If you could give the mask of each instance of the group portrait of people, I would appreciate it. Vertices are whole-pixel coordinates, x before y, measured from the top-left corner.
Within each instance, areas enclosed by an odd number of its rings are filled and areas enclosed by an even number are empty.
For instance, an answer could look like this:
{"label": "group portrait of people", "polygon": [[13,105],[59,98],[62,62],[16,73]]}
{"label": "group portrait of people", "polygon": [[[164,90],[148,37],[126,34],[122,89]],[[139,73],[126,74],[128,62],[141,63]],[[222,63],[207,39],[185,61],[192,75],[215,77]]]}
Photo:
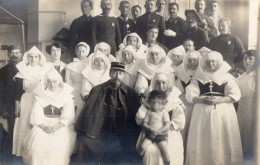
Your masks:
{"label": "group portrait of people", "polygon": [[[67,45],[62,42],[54,42],[44,48],[47,53],[43,53],[37,46],[33,46],[23,53],[15,44],[6,48],[9,59],[9,63],[0,69],[0,121],[1,129],[6,133],[1,147],[4,151],[6,146],[11,145],[11,154],[21,158],[24,165],[67,165],[71,164],[124,165],[255,165],[255,160],[257,115],[256,110],[256,68],[258,52],[252,49],[246,51],[239,37],[231,33],[231,20],[223,16],[220,11],[221,3],[216,0],[195,0],[195,6],[191,9],[185,9],[185,18],[178,17],[180,6],[176,1],[156,0],[145,0],[144,11],[142,7],[137,4],[132,4],[127,0],[120,1],[118,8],[121,14],[117,17],[110,14],[112,9],[112,0],[100,0],[101,15],[91,16],[94,7],[92,0],[82,0],[80,4],[82,15],[72,21],[68,33]],[[66,63],[61,60],[65,50],[69,56]],[[48,61],[46,56],[52,57]]]}

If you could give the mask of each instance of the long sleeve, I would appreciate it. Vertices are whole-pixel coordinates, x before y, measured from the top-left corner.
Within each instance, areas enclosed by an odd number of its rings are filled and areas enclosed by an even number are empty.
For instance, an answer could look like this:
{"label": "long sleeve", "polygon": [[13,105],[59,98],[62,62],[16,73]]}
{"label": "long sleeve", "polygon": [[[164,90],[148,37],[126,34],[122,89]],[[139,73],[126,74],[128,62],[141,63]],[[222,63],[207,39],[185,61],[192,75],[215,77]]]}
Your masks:
{"label": "long sleeve", "polygon": [[14,82],[15,80],[15,86],[16,90],[14,91],[16,91],[15,98],[16,101],[20,101],[22,95],[25,91],[23,89],[23,79],[19,78],[15,78]]}
{"label": "long sleeve", "polygon": [[92,47],[93,51],[96,44],[97,44],[96,35],[96,20],[95,19],[97,18],[93,18],[92,20],[91,29],[91,37],[93,49]]}
{"label": "long sleeve", "polygon": [[180,25],[180,31],[178,32],[176,32],[176,37],[184,37],[184,36],[188,29],[187,25],[185,21],[179,21],[181,22]]}
{"label": "long sleeve", "polygon": [[71,98],[69,99],[68,100],[63,107],[62,113],[60,117],[60,122],[64,124],[66,126],[71,125],[74,120],[75,117],[74,102],[72,98]]}
{"label": "long sleeve", "polygon": [[114,22],[116,22],[115,29],[115,42],[117,47],[117,51],[119,48],[120,43],[121,45],[121,36],[119,24],[117,20]]}
{"label": "long sleeve", "polygon": [[236,55],[234,58],[234,63],[238,63],[242,61],[243,60],[243,56],[242,53],[244,52],[244,48],[242,43],[240,39],[236,36],[234,36],[235,43],[235,47],[234,52]]}
{"label": "long sleeve", "polygon": [[73,86],[73,83],[70,77],[71,75],[71,70],[67,69],[66,68],[65,81],[65,82],[71,86]]}
{"label": "long sleeve", "polygon": [[77,23],[78,25],[77,20],[76,18],[75,21],[74,19],[70,26],[69,31],[69,42],[71,46],[73,46],[77,44],[78,39],[77,28]]}
{"label": "long sleeve", "polygon": [[90,81],[85,78],[83,78],[82,81],[81,94],[83,97],[87,95],[89,95],[90,92],[93,86],[93,85]]}
{"label": "long sleeve", "polygon": [[186,90],[186,99],[189,103],[193,103],[193,98],[195,97],[199,97],[200,93],[199,85],[198,84],[197,80],[191,80],[191,83],[187,86],[185,90]]}
{"label": "long sleeve", "polygon": [[199,40],[197,41],[200,41],[196,43],[198,44],[196,48],[197,50],[207,45],[208,45],[209,41],[209,39],[208,35],[206,31],[202,29],[202,31],[201,31],[199,36],[200,36]]}
{"label": "long sleeve", "polygon": [[43,121],[44,117],[43,108],[34,98],[33,107],[32,105],[32,110],[30,118],[30,124],[34,126],[38,126],[40,124],[44,124]]}
{"label": "long sleeve", "polygon": [[135,88],[138,94],[144,93],[146,89],[148,86],[148,81],[146,77],[145,77],[140,73],[139,72],[136,83]]}
{"label": "long sleeve", "polygon": [[161,16],[160,20],[158,26],[159,24],[158,28],[159,26],[158,42],[159,42],[164,45],[165,45],[165,41],[164,32],[166,30],[165,19]]}
{"label": "long sleeve", "polygon": [[143,122],[146,115],[147,109],[145,105],[143,104],[138,110],[136,114],[135,120],[136,120],[137,125],[142,125]]}
{"label": "long sleeve", "polygon": [[239,101],[240,97],[241,97],[241,93],[237,82],[235,82],[237,81],[232,79],[229,81],[228,82],[225,87],[225,95],[230,97],[234,99],[234,101]]}
{"label": "long sleeve", "polygon": [[174,129],[174,130],[178,131],[183,129],[185,125],[185,118],[184,109],[184,105],[180,99],[178,99],[178,100],[173,108],[171,116],[171,124]]}

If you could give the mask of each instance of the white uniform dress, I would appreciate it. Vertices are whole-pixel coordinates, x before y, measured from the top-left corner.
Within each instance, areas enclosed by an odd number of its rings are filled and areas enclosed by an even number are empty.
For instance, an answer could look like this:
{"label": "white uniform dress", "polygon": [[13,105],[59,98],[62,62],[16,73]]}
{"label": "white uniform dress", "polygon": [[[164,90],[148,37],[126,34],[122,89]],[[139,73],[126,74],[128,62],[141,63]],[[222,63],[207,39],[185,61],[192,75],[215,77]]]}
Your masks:
{"label": "white uniform dress", "polygon": [[[73,129],[72,125],[74,120],[75,114],[74,108],[73,97],[70,93],[73,89],[68,85],[64,84],[63,88],[60,88],[54,92],[47,89],[43,90],[39,85],[35,91],[36,94],[30,118],[30,122],[32,126],[32,130],[28,134],[24,142],[24,146],[23,159],[25,164],[30,165],[68,165],[70,160],[71,155],[75,144],[76,134]],[[40,128],[39,125],[42,124],[46,126],[53,126],[59,123],[65,124],[53,133],[47,133]]]}
{"label": "white uniform dress", "polygon": [[79,60],[78,58],[74,58],[73,61],[74,62],[69,63],[66,67],[66,75],[65,79],[66,83],[73,87],[74,89],[72,93],[74,97],[74,102],[76,109],[76,118],[75,118],[76,120],[81,111],[83,107],[85,102],[84,101],[81,96],[81,93],[80,93],[82,85],[82,77],[83,79],[81,72],[85,69],[87,65],[86,60]]}
{"label": "white uniform dress", "polygon": [[256,127],[257,121],[256,117],[257,113],[255,103],[257,102],[256,93],[256,70],[249,73],[245,73],[239,77],[238,78],[239,85],[241,92],[241,100],[240,98],[237,114],[240,130],[242,143],[243,147],[243,151],[244,157],[251,157],[254,155],[254,151],[256,143]]}
{"label": "white uniform dress", "polygon": [[[170,161],[171,165],[183,165],[183,158],[184,160],[183,151],[183,142],[182,137],[180,131],[184,128],[185,120],[185,116],[183,110],[183,105],[182,101],[178,98],[180,94],[180,92],[175,86],[172,91],[173,92],[170,92],[167,98],[168,101],[165,107],[165,110],[167,110],[170,116],[171,120],[171,128],[169,132],[168,133],[168,150],[170,157]],[[143,164],[146,165],[163,165],[163,159],[161,155],[160,151],[155,142],[147,147],[143,155]],[[143,121],[145,117],[147,110],[146,106],[143,104],[139,109],[136,115],[136,121],[139,126]],[[137,150],[143,139],[144,137],[144,133],[142,132],[139,137],[138,141],[137,142]]]}
{"label": "white uniform dress", "polygon": [[[188,136],[186,158],[186,165],[232,165],[241,163],[242,159],[242,148],[236,112],[232,103],[222,103],[214,105],[210,105],[199,103],[194,103]],[[188,102],[192,103],[193,98],[201,96],[201,95],[211,97],[211,96],[220,97],[227,96],[231,97],[234,101],[238,101],[240,98],[240,90],[234,77],[226,72],[205,73],[199,69],[188,87],[186,87],[186,98]]]}
{"label": "white uniform dress", "polygon": [[[23,150],[22,145],[26,135],[28,134],[31,129],[31,126],[29,122],[29,119],[31,112],[34,94],[33,91],[38,84],[43,80],[45,73],[49,71],[51,69],[48,65],[40,66],[40,65],[33,67],[30,65],[26,65],[26,64],[28,53],[26,52],[23,58],[23,61],[17,64],[16,67],[17,67],[19,71],[15,77],[23,79],[23,87],[24,91],[25,91],[21,97],[20,104],[20,117],[16,117],[15,122],[13,139],[13,143],[12,154],[16,155],[17,156],[22,156]],[[32,53],[40,54],[42,61],[46,60],[45,59],[44,55],[39,53],[42,53],[35,47],[34,47],[27,52],[32,52]]]}

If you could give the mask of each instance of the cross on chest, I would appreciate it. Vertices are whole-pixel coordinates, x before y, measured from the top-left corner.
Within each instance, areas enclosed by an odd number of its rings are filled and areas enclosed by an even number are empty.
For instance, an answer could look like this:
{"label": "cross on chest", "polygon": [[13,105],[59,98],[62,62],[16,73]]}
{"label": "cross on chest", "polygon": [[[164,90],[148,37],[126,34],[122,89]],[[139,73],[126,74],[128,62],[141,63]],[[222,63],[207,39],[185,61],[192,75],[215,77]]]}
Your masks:
{"label": "cross on chest", "polygon": [[213,87],[213,83],[214,82],[210,81],[210,85],[209,86],[210,92],[212,92],[212,90],[214,86]]}
{"label": "cross on chest", "polygon": [[53,105],[50,109],[52,110],[52,115],[54,115],[54,113],[55,107]]}

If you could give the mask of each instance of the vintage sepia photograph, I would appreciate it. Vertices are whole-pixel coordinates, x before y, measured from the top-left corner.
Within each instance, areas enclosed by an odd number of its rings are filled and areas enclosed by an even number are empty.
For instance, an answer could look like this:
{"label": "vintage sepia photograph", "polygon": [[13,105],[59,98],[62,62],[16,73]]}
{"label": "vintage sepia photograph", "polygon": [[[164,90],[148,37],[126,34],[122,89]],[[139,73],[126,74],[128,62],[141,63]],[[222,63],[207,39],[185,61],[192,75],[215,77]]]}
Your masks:
{"label": "vintage sepia photograph", "polygon": [[0,0],[0,165],[260,165],[260,159],[260,90],[259,86],[260,46],[260,0]]}

